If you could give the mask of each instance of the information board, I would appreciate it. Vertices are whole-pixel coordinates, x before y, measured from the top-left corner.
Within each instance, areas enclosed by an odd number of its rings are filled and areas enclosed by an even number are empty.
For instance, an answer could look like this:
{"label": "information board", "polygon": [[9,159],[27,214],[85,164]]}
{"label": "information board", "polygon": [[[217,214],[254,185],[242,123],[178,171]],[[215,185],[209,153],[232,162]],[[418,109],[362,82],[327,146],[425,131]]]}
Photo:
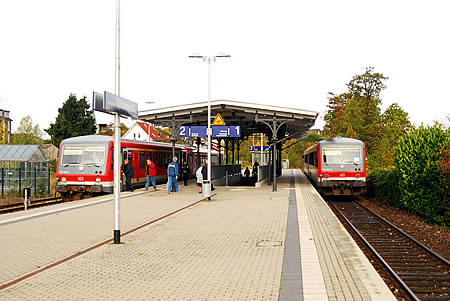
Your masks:
{"label": "information board", "polygon": [[[241,133],[240,126],[212,126],[212,138],[236,138],[241,137]],[[207,126],[178,126],[178,137],[206,138],[207,136]]]}
{"label": "information board", "polygon": [[[261,146],[250,146],[250,151],[261,151]],[[267,151],[269,150],[269,146],[263,146],[263,151]]]}

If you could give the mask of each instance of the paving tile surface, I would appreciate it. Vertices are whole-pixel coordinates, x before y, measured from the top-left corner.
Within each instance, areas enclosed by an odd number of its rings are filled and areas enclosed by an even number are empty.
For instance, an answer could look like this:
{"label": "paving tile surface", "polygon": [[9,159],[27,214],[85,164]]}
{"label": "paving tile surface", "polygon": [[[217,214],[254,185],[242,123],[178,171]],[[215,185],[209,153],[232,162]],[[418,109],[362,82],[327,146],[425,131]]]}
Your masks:
{"label": "paving tile surface", "polygon": [[[302,287],[302,296],[294,289],[287,293],[284,300],[395,300],[351,238],[336,218],[298,170],[287,170],[279,180],[278,192],[272,192],[271,186],[264,185],[259,189],[243,187],[218,187],[212,201],[202,202],[140,229],[122,238],[122,245],[107,244],[17,283],[0,291],[0,300],[278,300],[281,285],[286,284],[291,288],[297,284]],[[0,246],[0,285],[111,238],[113,231],[113,203],[110,195],[99,198],[0,216],[0,236],[3,240]],[[122,233],[200,200],[197,188],[180,186],[181,192],[168,195],[166,191],[150,192],[138,192],[121,200],[121,227]],[[299,246],[285,250],[290,191],[295,191],[298,219]],[[284,256],[288,253],[292,255],[300,254],[301,272],[289,264],[283,269]],[[290,187],[290,175],[295,175],[295,187]],[[288,240],[294,234],[288,233]],[[282,283],[282,271],[285,276]]]}

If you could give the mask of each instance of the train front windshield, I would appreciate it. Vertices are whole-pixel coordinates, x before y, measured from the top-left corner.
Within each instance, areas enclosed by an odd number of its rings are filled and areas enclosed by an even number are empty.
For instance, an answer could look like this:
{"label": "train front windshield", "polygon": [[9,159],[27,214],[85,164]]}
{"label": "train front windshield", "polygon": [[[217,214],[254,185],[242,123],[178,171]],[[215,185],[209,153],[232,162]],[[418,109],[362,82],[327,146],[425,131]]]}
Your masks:
{"label": "train front windshield", "polygon": [[324,147],[323,150],[322,159],[325,164],[357,164],[361,163],[362,153],[361,148],[356,146],[352,147],[340,147],[339,148],[335,147]]}
{"label": "train front windshield", "polygon": [[61,165],[92,165],[99,166],[104,165],[105,155],[105,146],[101,145],[91,145],[87,146],[75,145],[67,145],[63,148]]}

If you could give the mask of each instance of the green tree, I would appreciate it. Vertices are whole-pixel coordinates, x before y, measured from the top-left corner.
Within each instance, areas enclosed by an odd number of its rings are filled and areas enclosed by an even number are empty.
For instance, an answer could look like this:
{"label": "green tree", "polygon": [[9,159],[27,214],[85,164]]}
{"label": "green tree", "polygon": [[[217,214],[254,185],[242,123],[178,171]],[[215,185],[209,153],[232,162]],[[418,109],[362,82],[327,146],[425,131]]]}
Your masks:
{"label": "green tree", "polygon": [[361,122],[361,127],[359,130],[355,125],[354,128],[359,136],[357,138],[365,142],[367,150],[370,153],[377,147],[382,130],[380,122],[381,120],[381,114],[380,106],[382,102],[380,96],[381,91],[385,89],[386,85],[383,83],[389,78],[380,73],[375,73],[373,67],[367,67],[365,73],[361,75],[355,75],[351,81],[347,85],[350,93],[355,102]]}
{"label": "green tree", "polygon": [[303,168],[303,159],[302,157],[305,150],[309,147],[315,144],[321,140],[323,140],[322,136],[315,132],[310,131],[305,138],[300,141],[296,139],[292,139],[288,141],[283,144],[282,158],[285,159],[289,156],[290,164],[290,168]]}
{"label": "green tree", "polygon": [[372,67],[368,67],[363,75],[355,75],[347,85],[348,91],[339,95],[329,93],[329,102],[324,118],[325,123],[323,134],[326,138],[341,136],[360,139],[365,143],[368,159],[375,152],[380,143],[383,130],[382,123],[382,119],[380,106],[382,102],[380,96],[381,91],[386,88],[385,81],[389,78],[380,73],[375,73]]}
{"label": "green tree", "polygon": [[58,109],[58,115],[55,122],[50,124],[49,128],[44,130],[51,136],[51,143],[58,146],[63,139],[78,136],[95,134],[96,130],[96,126],[93,111],[89,110],[90,107],[86,100],[85,96],[78,100],[75,95],[71,94],[68,99],[64,102],[62,107]]}
{"label": "green tree", "polygon": [[392,103],[381,116],[381,134],[377,148],[373,150],[370,164],[375,168],[382,167],[392,167],[394,164],[392,154],[392,150],[399,138],[404,136],[413,128],[409,120],[408,113],[403,110],[397,103]]}
{"label": "green tree", "polygon": [[422,126],[416,129],[411,130],[408,134],[401,138],[393,149],[393,159],[396,166],[401,175],[399,182],[400,202],[403,206],[415,214],[437,222],[444,222],[444,211],[448,204],[445,204],[445,197],[447,189],[445,175],[443,175],[441,163],[446,149],[450,148],[450,136],[448,131],[443,129],[440,126],[436,125],[432,127],[426,127]]}
{"label": "green tree", "polygon": [[341,135],[344,129],[344,115],[345,109],[347,102],[350,98],[350,96],[347,92],[339,95],[329,92],[328,95],[328,100],[329,102],[327,106],[327,111],[325,112],[324,119],[325,123],[323,133],[327,138],[329,138]]}
{"label": "green tree", "polygon": [[17,129],[12,137],[12,144],[26,145],[33,144],[42,144],[42,132],[40,129],[38,124],[33,125],[33,121],[30,115],[28,115],[22,118]]}

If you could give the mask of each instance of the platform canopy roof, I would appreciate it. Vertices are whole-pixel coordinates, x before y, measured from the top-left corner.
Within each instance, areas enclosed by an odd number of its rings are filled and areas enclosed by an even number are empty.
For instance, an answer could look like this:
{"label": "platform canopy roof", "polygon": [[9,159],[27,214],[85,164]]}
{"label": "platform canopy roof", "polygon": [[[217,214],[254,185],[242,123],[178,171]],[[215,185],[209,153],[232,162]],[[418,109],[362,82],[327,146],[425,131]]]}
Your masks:
{"label": "platform canopy roof", "polygon": [[[276,106],[226,100],[213,100],[211,103],[211,123],[215,117],[219,112],[227,125],[241,125],[242,137],[250,136],[254,133],[263,133],[271,138],[273,131],[269,126],[274,120],[279,126],[277,137],[278,139],[287,137],[294,138],[303,138],[314,124],[318,114],[317,112],[294,108],[280,107]],[[142,111],[139,112],[139,119],[159,125],[169,126],[170,122],[176,122],[176,126],[183,125],[207,125],[208,107],[208,102],[201,102],[161,108]]]}

